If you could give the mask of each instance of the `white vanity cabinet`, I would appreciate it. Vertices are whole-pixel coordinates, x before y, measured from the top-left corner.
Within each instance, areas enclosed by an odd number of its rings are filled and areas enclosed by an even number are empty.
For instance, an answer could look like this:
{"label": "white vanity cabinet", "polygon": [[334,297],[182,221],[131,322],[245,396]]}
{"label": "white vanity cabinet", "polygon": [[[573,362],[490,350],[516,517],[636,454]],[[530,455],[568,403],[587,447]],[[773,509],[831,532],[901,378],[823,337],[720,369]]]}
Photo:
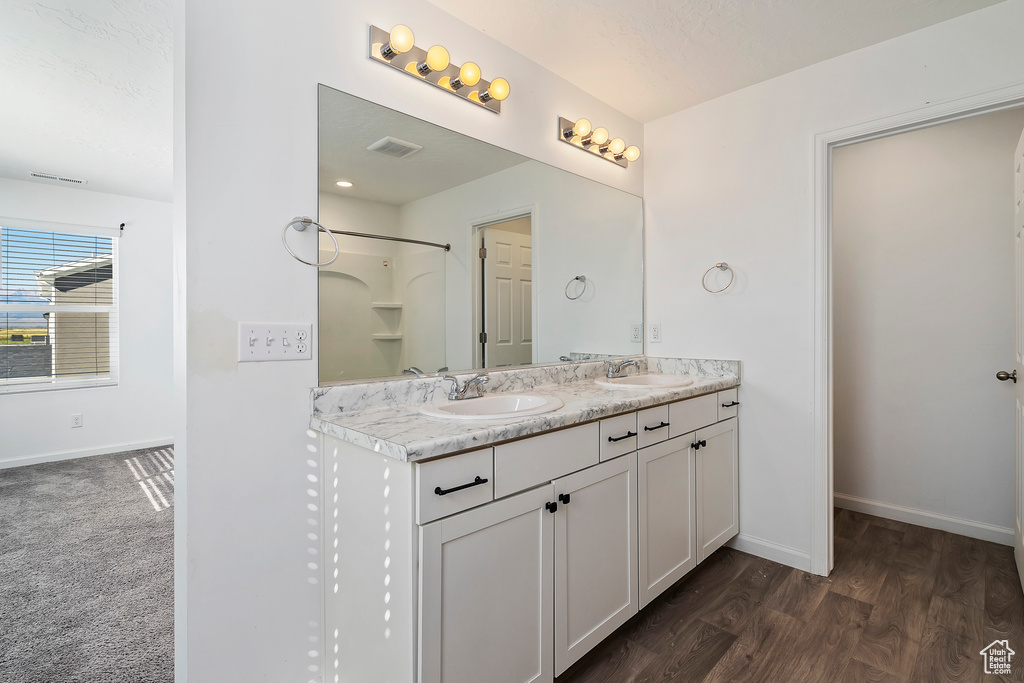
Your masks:
{"label": "white vanity cabinet", "polygon": [[675,438],[638,451],[639,592],[641,608],[645,607],[656,597],[697,565],[695,474],[694,454],[689,438]]}
{"label": "white vanity cabinet", "polygon": [[554,498],[551,484],[420,527],[420,683],[476,683],[499,680],[503,683],[549,683],[552,679],[553,539],[554,519],[547,507]]}
{"label": "white vanity cabinet", "polygon": [[637,564],[636,484],[637,468],[635,454],[628,454],[580,471],[553,482],[557,505],[553,515],[555,523],[554,621],[555,649],[555,676],[559,675],[638,611],[636,568]]}
{"label": "white vanity cabinet", "polygon": [[403,463],[329,436],[325,445],[327,474],[324,492],[328,527],[325,543],[328,655],[327,680],[352,683],[374,680],[419,683],[549,683],[738,532],[737,393],[731,389],[426,461]]}
{"label": "white vanity cabinet", "polygon": [[696,467],[697,551],[697,562],[702,561],[738,533],[738,473],[737,418],[734,417],[697,431],[694,438]]}

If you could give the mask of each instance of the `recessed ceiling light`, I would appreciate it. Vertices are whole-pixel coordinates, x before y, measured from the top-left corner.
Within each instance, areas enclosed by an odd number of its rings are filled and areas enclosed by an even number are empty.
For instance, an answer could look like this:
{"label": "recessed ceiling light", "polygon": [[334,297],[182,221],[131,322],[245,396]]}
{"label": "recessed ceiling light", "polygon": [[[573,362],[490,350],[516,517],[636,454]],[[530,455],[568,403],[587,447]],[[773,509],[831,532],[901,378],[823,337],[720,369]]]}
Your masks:
{"label": "recessed ceiling light", "polygon": [[340,187],[347,188],[352,187],[353,183],[349,181],[343,180],[339,180],[336,184]]}

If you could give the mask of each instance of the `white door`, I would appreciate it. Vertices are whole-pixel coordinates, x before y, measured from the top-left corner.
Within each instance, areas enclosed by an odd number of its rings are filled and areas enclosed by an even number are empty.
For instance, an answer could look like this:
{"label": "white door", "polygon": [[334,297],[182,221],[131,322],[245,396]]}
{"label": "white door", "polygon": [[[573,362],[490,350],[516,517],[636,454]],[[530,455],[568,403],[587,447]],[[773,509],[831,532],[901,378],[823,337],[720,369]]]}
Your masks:
{"label": "white door", "polygon": [[695,448],[696,472],[697,534],[697,562],[701,562],[730,539],[738,533],[738,473],[737,418],[732,418],[696,432],[694,441],[700,448]]}
{"label": "white door", "polygon": [[1015,206],[1014,210],[1016,303],[1015,310],[1015,358],[1014,362],[1016,406],[1016,508],[1015,559],[1023,587],[1024,585],[1024,233],[1024,170],[1024,135],[1023,133],[1014,154],[1014,176]]}
{"label": "white door", "polygon": [[655,598],[696,566],[696,526],[695,471],[692,445],[694,434],[690,433],[640,450],[638,454],[638,499],[640,608],[644,608]]}
{"label": "white door", "polygon": [[420,606],[420,683],[550,683],[552,679],[552,594],[553,516],[545,506],[554,500],[553,487],[549,484],[421,527]]}
{"label": "white door", "polygon": [[515,232],[492,226],[484,229],[484,243],[486,256],[483,263],[485,286],[484,318],[485,322],[484,366],[491,367],[529,364],[533,361],[532,342],[532,256],[531,237],[530,233]]}
{"label": "white door", "polygon": [[559,502],[555,515],[555,674],[559,675],[592,648],[638,612],[637,579],[636,490],[637,460],[633,452],[552,482]]}

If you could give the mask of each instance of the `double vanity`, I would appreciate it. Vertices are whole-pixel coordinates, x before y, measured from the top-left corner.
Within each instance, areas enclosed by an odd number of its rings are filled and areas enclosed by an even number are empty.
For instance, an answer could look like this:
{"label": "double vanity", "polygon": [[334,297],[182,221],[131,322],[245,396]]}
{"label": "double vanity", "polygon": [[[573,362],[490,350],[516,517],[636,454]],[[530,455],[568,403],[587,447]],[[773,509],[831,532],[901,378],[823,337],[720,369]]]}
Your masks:
{"label": "double vanity", "polygon": [[473,375],[461,375],[457,384],[438,376],[315,388],[311,426],[320,433],[324,467],[322,485],[327,681],[389,681],[400,683],[550,682],[738,532],[737,392],[740,379],[739,362],[638,357],[617,372],[601,361],[494,371],[466,386]]}

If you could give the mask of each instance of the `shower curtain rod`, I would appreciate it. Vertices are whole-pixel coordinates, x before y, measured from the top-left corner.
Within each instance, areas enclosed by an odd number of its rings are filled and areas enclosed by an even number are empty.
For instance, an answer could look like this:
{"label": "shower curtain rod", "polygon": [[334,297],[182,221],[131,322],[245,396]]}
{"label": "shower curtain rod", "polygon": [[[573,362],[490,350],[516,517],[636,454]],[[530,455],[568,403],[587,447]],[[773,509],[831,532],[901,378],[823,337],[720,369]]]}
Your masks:
{"label": "shower curtain rod", "polygon": [[328,230],[329,232],[338,235],[342,235],[392,241],[430,246],[439,248],[443,248],[446,252],[451,250],[450,244],[443,244],[425,241],[403,238],[347,231]]}

